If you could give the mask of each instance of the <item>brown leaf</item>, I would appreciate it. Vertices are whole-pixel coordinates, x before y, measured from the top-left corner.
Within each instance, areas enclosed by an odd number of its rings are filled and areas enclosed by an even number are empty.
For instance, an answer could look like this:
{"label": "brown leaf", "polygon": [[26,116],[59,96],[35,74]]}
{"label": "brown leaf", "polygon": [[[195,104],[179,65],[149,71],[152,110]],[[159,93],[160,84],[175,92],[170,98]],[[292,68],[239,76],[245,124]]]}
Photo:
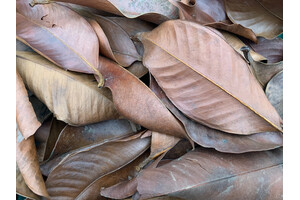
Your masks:
{"label": "brown leaf", "polygon": [[35,113],[39,122],[42,123],[46,120],[50,118],[52,115],[51,111],[47,108],[47,106],[40,101],[33,93],[28,90],[27,91],[29,95],[29,100],[31,103]]}
{"label": "brown leaf", "polygon": [[[18,166],[27,186],[29,187],[31,191],[38,195],[46,197],[49,197],[46,188],[40,169],[36,151],[36,149],[33,136],[28,137],[30,138],[24,139],[20,142],[16,141],[16,159]],[[19,131],[17,127],[17,136]]]}
{"label": "brown leaf", "polygon": [[99,68],[105,79],[105,87],[108,87],[112,92],[114,104],[119,113],[126,118],[150,130],[162,132],[174,136],[183,138],[187,136],[182,126],[178,120],[173,116],[163,104],[147,86],[137,78],[125,69],[113,62],[102,57],[99,57],[100,63]]}
{"label": "brown leaf", "polygon": [[238,35],[240,35],[253,41],[257,43],[257,39],[255,33],[250,29],[246,28],[239,24],[233,24],[228,18],[226,14],[223,0],[189,0],[187,1],[183,0],[181,1],[169,0],[172,4],[179,8],[179,13],[180,19],[183,19],[200,23],[200,24],[228,31]]}
{"label": "brown leaf", "polygon": [[241,52],[242,50],[244,54],[244,56],[249,62],[251,67],[252,73],[253,74],[254,74],[256,78],[263,88],[265,88],[266,85],[274,75],[283,70],[283,61],[282,61],[275,63],[265,63],[257,61],[254,60],[249,52],[250,52],[250,48],[247,46],[245,46],[241,48]]}
{"label": "brown leaf", "polygon": [[98,88],[94,78],[91,75],[81,74],[64,70],[51,63],[39,55],[29,52],[17,52],[17,70],[20,74],[28,88],[45,104],[58,120],[61,120],[72,125],[83,125],[111,119],[118,118],[119,116],[113,104],[111,94],[109,90],[104,88],[100,89]]}
{"label": "brown leaf", "polygon": [[[149,33],[144,33],[140,36],[144,45],[145,51],[143,59],[144,64],[155,78],[160,86],[174,105],[186,115],[196,121],[204,124],[212,128],[218,129],[226,132],[245,135],[254,133],[270,131],[282,131],[281,126],[282,120],[268,100],[259,84],[253,75],[249,72],[249,67],[245,60],[229,45],[220,37],[214,32],[204,26],[191,22],[179,20],[169,20],[158,27]],[[185,34],[175,34],[179,32],[189,33],[190,37],[185,37]]]}
{"label": "brown leaf", "polygon": [[99,86],[103,85],[102,77],[97,68],[98,64],[99,47],[99,43],[96,35],[92,28],[86,20],[75,12],[64,6],[53,3],[45,5],[41,5],[32,7],[29,4],[32,0],[17,0],[16,5],[17,11],[16,16],[17,22],[16,26],[17,38],[57,65],[65,69],[73,71],[94,74],[99,78]]}
{"label": "brown leaf", "polygon": [[[227,43],[231,45],[238,53],[244,57],[244,55],[242,51],[240,50],[244,45],[245,47],[245,43],[237,37],[237,36],[226,31],[220,31],[224,37]],[[250,54],[256,62],[257,61],[267,61],[267,58],[266,58],[260,54],[252,50],[250,50]]]}
{"label": "brown leaf", "polygon": [[274,15],[281,19],[283,19],[283,0],[257,0],[266,10],[270,12]]}
{"label": "brown leaf", "polygon": [[25,182],[25,180],[24,180],[22,175],[17,165],[16,167],[16,193],[24,197],[29,197],[30,199],[39,200],[41,199],[41,197],[32,192],[28,187]]}
{"label": "brown leaf", "polygon": [[[258,41],[257,44],[250,41],[244,40],[245,45],[246,44],[252,49],[256,52],[267,58],[269,64],[270,63],[276,63],[282,61],[283,61],[283,41],[282,39],[277,37],[277,38],[270,40],[268,40],[262,37],[258,37]],[[258,61],[255,59],[254,59],[254,60]]]}
{"label": "brown leaf", "polygon": [[51,171],[63,160],[70,156],[87,148],[92,147],[96,145],[100,145],[108,142],[122,139],[131,135],[138,131],[139,127],[127,120],[122,119],[120,120],[111,120],[79,127],[74,127],[67,125],[59,134],[58,138],[54,144],[49,154],[49,159],[41,165],[41,170],[44,176],[48,176]]}
{"label": "brown leaf", "polygon": [[[232,22],[236,24],[240,24],[245,27],[253,30],[256,36],[261,36],[267,39],[272,39],[276,37],[282,33],[283,29],[282,25],[284,21],[278,17],[271,12],[258,1],[256,0],[225,0],[225,6],[227,15]],[[270,3],[274,7],[279,8],[277,9],[282,9],[282,4],[277,4],[272,1],[264,1]]]}
{"label": "brown leaf", "polygon": [[62,162],[50,173],[46,182],[47,189],[52,199],[71,199],[84,197],[84,191],[88,189],[94,182],[96,180],[126,165],[141,155],[149,147],[150,139],[146,138],[142,139],[138,138],[127,142],[111,142],[101,145],[97,145],[71,155]]}
{"label": "brown leaf", "polygon": [[194,151],[189,152],[180,158],[175,160],[155,169],[146,169],[143,173],[138,176],[138,191],[141,195],[141,199],[144,199],[159,196],[165,196],[175,197],[192,200],[197,199],[213,199],[217,200],[226,199],[235,199],[239,197],[246,199],[267,199],[269,200],[282,199],[282,149],[278,149],[270,151],[257,152],[241,154],[230,154],[220,153],[213,150],[199,148]]}
{"label": "brown leaf", "polygon": [[[113,0],[57,0],[61,2],[73,3],[94,8],[105,11],[111,13],[129,18],[134,18],[139,17],[144,20],[159,24],[167,20],[172,19],[176,19],[178,16],[178,12],[176,7],[171,4],[166,0],[146,0],[148,1],[142,0],[131,1]],[[51,2],[47,0],[32,0],[32,5],[40,3]]]}
{"label": "brown leaf", "polygon": [[278,73],[268,82],[265,92],[267,96],[267,97],[272,105],[273,105],[281,117],[282,119],[283,117],[283,71],[282,71]]}
{"label": "brown leaf", "polygon": [[30,103],[26,89],[22,79],[18,72],[16,72],[16,119],[18,127],[24,138],[26,139],[35,133],[37,129],[41,126],[41,123],[38,121],[35,113],[31,103]]}
{"label": "brown leaf", "polygon": [[142,62],[137,61],[139,62],[134,62],[132,65],[127,68],[126,68],[129,72],[133,74],[137,77],[140,78],[147,74],[148,73],[148,69],[142,64]]}
{"label": "brown leaf", "polygon": [[230,134],[214,129],[209,128],[188,118],[181,112],[175,107],[158,85],[154,78],[151,75],[150,82],[150,87],[152,90],[161,100],[172,113],[182,122],[185,127],[187,133],[193,141],[200,145],[204,147],[210,148],[214,148],[219,151],[223,152],[234,153],[240,153],[254,151],[259,151],[273,149],[279,147],[283,145],[283,137],[282,133],[278,132],[266,132],[248,135],[236,135]]}

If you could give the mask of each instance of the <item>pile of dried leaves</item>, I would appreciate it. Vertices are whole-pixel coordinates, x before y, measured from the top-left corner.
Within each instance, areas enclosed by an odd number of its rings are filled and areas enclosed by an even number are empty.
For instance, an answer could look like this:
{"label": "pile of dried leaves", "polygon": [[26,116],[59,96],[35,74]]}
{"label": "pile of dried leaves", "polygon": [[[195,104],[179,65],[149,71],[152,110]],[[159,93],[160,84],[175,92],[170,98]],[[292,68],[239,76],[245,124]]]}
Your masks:
{"label": "pile of dried leaves", "polygon": [[17,105],[16,131],[17,165],[17,194],[32,199],[133,199],[254,199],[282,199],[282,78],[282,40],[279,36],[282,32],[282,0],[78,0],[16,0],[17,51],[16,55]]}

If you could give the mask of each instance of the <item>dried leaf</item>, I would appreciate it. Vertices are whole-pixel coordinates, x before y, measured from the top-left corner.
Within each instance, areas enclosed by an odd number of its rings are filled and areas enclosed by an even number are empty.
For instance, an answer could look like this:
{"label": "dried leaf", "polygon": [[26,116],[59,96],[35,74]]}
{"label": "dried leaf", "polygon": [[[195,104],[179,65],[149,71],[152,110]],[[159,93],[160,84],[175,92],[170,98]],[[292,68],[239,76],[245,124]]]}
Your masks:
{"label": "dried leaf", "polygon": [[111,94],[109,90],[104,88],[100,89],[98,88],[96,83],[91,75],[80,74],[78,73],[66,71],[56,66],[40,56],[30,52],[17,52],[17,70],[20,74],[28,88],[45,104],[58,120],[61,120],[72,125],[83,125],[111,119],[118,118],[119,116],[113,104]]}
{"label": "dried leaf", "polygon": [[65,69],[73,71],[94,74],[99,78],[99,86],[103,85],[102,77],[97,68],[98,64],[99,47],[99,43],[96,35],[89,23],[82,17],[67,7],[53,3],[45,5],[41,5],[32,7],[29,4],[32,0],[17,0],[16,4],[17,14],[16,12],[17,25],[16,23],[17,38],[57,65]]}
{"label": "dried leaf", "polygon": [[[244,135],[269,131],[282,131],[281,126],[282,120],[268,100],[259,84],[253,75],[249,72],[249,67],[245,60],[229,45],[220,37],[216,33],[205,27],[195,23],[181,20],[169,20],[158,27],[149,33],[144,33],[140,36],[144,45],[145,51],[143,59],[144,64],[155,78],[160,86],[174,105],[186,115],[198,122],[202,123],[210,127],[231,133]],[[189,33],[190,37],[185,37],[185,34],[175,34],[179,32]]]}
{"label": "dried leaf", "polygon": [[180,19],[183,19],[197,22],[201,24],[219,29],[225,30],[249,39],[257,43],[257,39],[255,34],[252,30],[245,27],[239,24],[233,24],[228,18],[226,14],[223,0],[187,0],[189,1],[181,0],[182,1],[169,0],[172,4],[179,8],[179,13]]}
{"label": "dried leaf", "polygon": [[36,132],[34,136],[36,146],[37,154],[37,155],[39,162],[42,162],[44,159],[44,157],[46,149],[47,141],[49,137],[51,128],[51,124],[52,120],[51,118],[47,120],[46,120]]}
{"label": "dried leaf", "polygon": [[127,68],[126,68],[129,72],[133,74],[137,77],[140,78],[147,74],[148,73],[148,69],[141,63],[143,62],[138,62],[140,61],[133,63],[132,65]]}
{"label": "dried leaf", "polygon": [[[256,0],[225,0],[225,6],[227,15],[232,22],[236,24],[240,24],[245,27],[252,29],[256,36],[261,36],[267,39],[272,39],[276,37],[282,33],[283,29],[282,25],[284,21],[278,17],[271,12],[258,1]],[[282,4],[277,4],[272,1],[267,1],[267,0],[263,2],[267,2],[269,3],[274,7],[282,9]]]}
{"label": "dried leaf", "polygon": [[108,87],[112,92],[114,104],[119,113],[126,118],[150,130],[163,132],[163,133],[183,138],[187,137],[187,136],[182,126],[178,120],[173,116],[163,104],[147,86],[137,78],[125,69],[115,63],[104,58],[100,57],[100,64],[99,68],[105,79],[105,87]]}
{"label": "dried leaf", "polygon": [[181,112],[175,107],[158,85],[154,78],[152,76],[150,79],[150,87],[154,93],[158,96],[170,111],[182,122],[185,127],[187,133],[193,141],[201,146],[209,148],[214,148],[219,151],[223,152],[234,153],[240,153],[254,151],[259,151],[273,149],[279,147],[283,145],[283,137],[282,133],[278,132],[266,132],[248,135],[236,135],[230,134],[214,129],[209,128],[188,118]]}
{"label": "dried leaf", "polygon": [[[105,11],[111,13],[129,18],[134,18],[139,17],[144,20],[159,24],[167,20],[172,19],[176,19],[178,16],[178,11],[176,7],[171,4],[166,0],[146,0],[148,1],[142,0],[129,1],[115,0],[96,0],[98,1],[90,0],[57,0],[60,2],[75,3],[81,5],[90,7]],[[49,0],[32,0],[32,5],[40,3],[49,3]]]}
{"label": "dried leaf", "polygon": [[270,12],[274,15],[281,19],[283,19],[283,0],[275,0],[269,1],[271,0],[257,0],[266,10]]}
{"label": "dried leaf", "polygon": [[16,72],[16,119],[18,127],[23,137],[26,139],[35,133],[37,129],[41,126],[41,123],[38,121],[35,113],[31,103],[30,103],[26,89],[22,79],[18,72]]}
{"label": "dried leaf", "polygon": [[24,180],[22,175],[17,165],[16,167],[16,193],[24,197],[29,197],[30,199],[39,200],[41,199],[41,197],[32,192],[28,187],[25,182],[25,180]]}
{"label": "dried leaf", "polygon": [[244,54],[244,57],[249,61],[252,71],[256,78],[263,88],[265,88],[266,85],[274,75],[283,70],[283,61],[282,61],[275,63],[267,63],[259,62],[254,60],[249,52],[250,52],[250,48],[247,46],[245,46],[241,48],[241,50]]}
{"label": "dried leaf", "polygon": [[125,142],[112,142],[101,145],[97,145],[68,157],[50,173],[46,182],[47,189],[52,199],[59,199],[66,198],[64,199],[84,198],[81,194],[92,185],[94,181],[104,176],[113,171],[117,170],[126,165],[141,155],[149,146],[150,142],[150,138],[139,139],[139,138]]}
{"label": "dried leaf", "polygon": [[282,199],[282,150],[278,149],[270,151],[256,152],[241,154],[230,154],[220,153],[213,150],[199,148],[194,151],[189,152],[180,158],[170,162],[160,167],[153,169],[146,169],[143,173],[138,176],[138,191],[141,195],[141,199],[144,199],[159,196],[166,196],[192,200],[197,199],[213,199],[217,200],[226,199],[235,199],[242,196],[245,199],[270,199],[268,200]]}
{"label": "dried leaf", "polygon": [[[20,142],[16,142],[16,158],[17,164],[24,179],[26,184],[35,194],[46,197],[49,197],[46,188],[40,169],[38,160],[36,152],[36,149],[33,136],[28,137],[25,141],[25,139]],[[18,133],[18,128],[17,131]]]}
{"label": "dried leaf", "polygon": [[29,101],[30,101],[33,107],[35,113],[39,122],[42,123],[46,120],[52,116],[52,114],[50,110],[48,109],[46,105],[42,103],[39,99],[28,90],[27,92],[30,93],[29,97]]}
{"label": "dried leaf", "polygon": [[267,97],[272,105],[273,105],[281,117],[282,119],[283,117],[283,71],[282,71],[278,73],[269,81],[269,82],[266,87],[266,90],[265,90]]}

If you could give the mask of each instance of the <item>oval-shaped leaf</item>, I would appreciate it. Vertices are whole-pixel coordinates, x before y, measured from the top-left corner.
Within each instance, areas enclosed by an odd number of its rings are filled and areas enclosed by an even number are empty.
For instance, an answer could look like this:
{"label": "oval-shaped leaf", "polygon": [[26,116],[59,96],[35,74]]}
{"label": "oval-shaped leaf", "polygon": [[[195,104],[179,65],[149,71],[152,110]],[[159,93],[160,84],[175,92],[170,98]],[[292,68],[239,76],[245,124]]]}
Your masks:
{"label": "oval-shaped leaf", "polygon": [[[101,10],[130,18],[134,18],[139,17],[144,20],[159,24],[167,20],[172,19],[176,19],[178,16],[178,9],[166,0],[137,0],[133,1],[111,0],[57,0],[61,2],[73,3],[94,8]],[[51,0],[32,0],[32,5],[40,3],[49,3]]]}
{"label": "oval-shaped leaf", "polygon": [[246,153],[244,154],[226,154],[217,152],[213,150],[199,148],[194,151],[192,151],[177,159],[155,169],[147,169],[137,178],[138,182],[138,191],[141,195],[141,199],[145,199],[153,197],[166,195],[171,197],[175,197],[192,200],[200,199],[212,199],[216,200],[227,199],[263,199],[276,200],[282,199],[282,150],[278,149],[270,151]]}
{"label": "oval-shaped leaf", "polygon": [[254,151],[259,151],[273,149],[279,147],[283,145],[283,134],[279,132],[266,132],[248,135],[236,135],[230,134],[214,129],[207,127],[188,118],[181,112],[175,107],[158,85],[154,78],[151,75],[150,82],[150,87],[155,94],[157,95],[170,111],[182,122],[185,127],[187,133],[193,141],[201,146],[209,148],[214,148],[219,151],[223,152],[234,153],[240,153]]}
{"label": "oval-shaped leaf", "polygon": [[272,105],[273,105],[281,117],[282,119],[283,117],[283,71],[282,71],[278,73],[269,81],[269,82],[266,87],[266,90],[265,90],[267,97]]}
{"label": "oval-shaped leaf", "polygon": [[[249,72],[249,66],[246,62],[225,40],[209,29],[196,23],[179,20],[169,20],[150,32],[141,34],[141,39],[144,45],[145,51],[143,59],[143,63],[149,70],[168,97],[178,109],[191,118],[212,128],[235,134],[249,134],[270,131],[282,131],[281,126],[282,120],[268,100],[259,84],[253,75]],[[190,37],[185,37],[185,34],[176,34],[179,32],[189,33]]]}
{"label": "oval-shaped leaf", "polygon": [[17,38],[31,47],[36,51],[57,65],[63,68],[74,71],[88,73],[97,75],[100,78],[99,83],[102,87],[103,83],[101,75],[97,69],[98,63],[99,47],[99,43],[96,35],[89,23],[82,17],[67,7],[55,3],[44,5],[40,5],[32,7],[29,4],[32,0],[17,0],[16,4],[17,12],[17,24],[16,28],[17,32]]}
{"label": "oval-shaped leaf", "polygon": [[164,133],[183,138],[188,137],[186,134],[182,125],[169,111],[164,105],[156,96],[146,85],[133,75],[125,69],[113,62],[103,57],[100,57],[99,68],[101,73],[103,74],[106,81],[105,83],[105,87],[108,87],[112,92],[114,104],[119,113],[126,118],[150,130],[163,132]]}
{"label": "oval-shaped leaf", "polygon": [[50,173],[46,182],[47,189],[52,199],[75,199],[76,197],[80,197],[81,193],[85,191],[95,180],[113,171],[117,170],[126,165],[139,156],[149,147],[150,139],[146,138],[142,139],[136,139],[124,142],[116,142],[106,143],[102,145],[98,145],[87,150],[75,154],[67,158]]}
{"label": "oval-shaped leaf", "polygon": [[23,137],[26,139],[35,133],[37,129],[41,126],[41,123],[38,121],[32,105],[29,100],[27,91],[24,84],[22,79],[18,72],[16,72],[16,121],[19,129]]}
{"label": "oval-shaped leaf", "polygon": [[109,90],[104,88],[100,89],[98,87],[93,76],[66,71],[51,63],[39,55],[29,52],[17,52],[17,70],[20,74],[28,88],[45,104],[58,120],[61,120],[72,125],[83,125],[120,117],[113,104],[111,94]]}
{"label": "oval-shaped leaf", "polygon": [[[257,36],[261,36],[268,39],[272,39],[276,37],[282,33],[283,29],[283,20],[278,17],[271,12],[258,1],[256,0],[225,0],[225,6],[227,15],[233,23],[243,25],[243,26],[253,30],[253,31]],[[282,5],[276,5],[273,1],[269,1],[272,5],[276,7]]]}

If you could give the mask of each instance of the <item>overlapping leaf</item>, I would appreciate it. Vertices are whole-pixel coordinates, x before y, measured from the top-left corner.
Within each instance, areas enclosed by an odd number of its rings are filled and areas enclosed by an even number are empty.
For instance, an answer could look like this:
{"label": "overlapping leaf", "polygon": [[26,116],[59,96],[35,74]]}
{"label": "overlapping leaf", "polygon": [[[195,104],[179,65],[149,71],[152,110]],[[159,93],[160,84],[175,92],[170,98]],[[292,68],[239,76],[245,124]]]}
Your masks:
{"label": "overlapping leaf", "polygon": [[26,139],[35,133],[37,129],[41,126],[41,123],[38,121],[35,113],[31,103],[30,103],[26,89],[22,79],[18,72],[16,72],[16,121],[19,129],[23,137]]}
{"label": "overlapping leaf", "polygon": [[150,87],[154,93],[158,96],[170,111],[182,122],[185,127],[187,133],[193,141],[200,145],[204,147],[213,148],[217,150],[222,152],[235,153],[241,153],[245,152],[266,150],[273,149],[279,147],[283,145],[283,137],[282,133],[278,132],[269,132],[259,133],[248,135],[236,135],[230,134],[214,129],[209,128],[188,118],[181,112],[175,107],[158,85],[154,78],[152,76],[150,84]]}
{"label": "overlapping leaf", "polygon": [[[158,27],[149,33],[144,33],[140,36],[144,45],[145,51],[143,59],[144,64],[155,78],[160,86],[174,105],[186,115],[198,122],[202,123],[212,128],[218,129],[226,132],[245,135],[254,133],[270,131],[282,131],[281,126],[282,120],[274,108],[269,102],[258,82],[249,70],[249,66],[246,62],[225,40],[209,29],[196,23],[179,20],[169,20]],[[187,33],[191,37],[184,37]]]}
{"label": "overlapping leaf", "polygon": [[207,149],[198,148],[194,151],[189,152],[180,158],[175,160],[155,169],[147,169],[137,178],[138,182],[138,191],[142,199],[166,195],[166,196],[192,200],[200,199],[234,199],[242,197],[245,199],[268,199],[273,200],[282,199],[282,149],[278,149],[270,151],[248,153],[244,154],[226,154]]}
{"label": "overlapping leaf", "polygon": [[[113,13],[117,15],[124,16],[128,18],[134,18],[139,17],[144,20],[159,24],[164,21],[171,19],[176,19],[178,16],[178,11],[176,7],[171,4],[166,0],[146,0],[148,1],[142,0],[129,1],[115,0],[95,0],[97,1],[91,0],[57,0],[61,2],[73,3],[94,8],[108,12]],[[40,3],[51,2],[46,0],[32,0],[32,5]]]}
{"label": "overlapping leaf", "polygon": [[113,104],[111,94],[109,90],[104,88],[99,89],[94,79],[91,75],[80,74],[73,72],[66,71],[51,63],[39,55],[29,52],[17,52],[17,70],[20,74],[28,88],[45,104],[58,120],[61,120],[69,124],[76,125],[83,125],[120,117]]}
{"label": "overlapping leaf", "polygon": [[74,71],[95,74],[99,80],[99,86],[103,85],[103,80],[101,75],[97,69],[98,64],[99,44],[97,37],[91,26],[89,24],[85,19],[67,7],[53,3],[44,5],[40,5],[32,7],[29,4],[32,0],[17,0],[16,5],[17,10],[16,15],[17,22],[16,30],[17,38],[31,47],[36,51],[57,65],[63,68]]}
{"label": "overlapping leaf", "polygon": [[[267,39],[272,39],[276,37],[282,33],[283,29],[283,20],[277,16],[281,15],[282,17],[282,0],[279,0],[280,3],[275,3],[269,0],[260,1],[256,0],[225,0],[225,6],[227,15],[233,23],[237,24],[241,24],[241,25],[250,29],[257,35],[255,36],[261,36]],[[274,12],[270,12],[267,7],[263,6],[269,4],[268,8],[272,7],[278,10],[279,15],[275,15]]]}
{"label": "overlapping leaf", "polygon": [[272,105],[273,105],[281,117],[282,119],[283,117],[283,71],[282,71],[278,73],[269,81],[269,82],[266,87],[266,90],[265,90],[267,97]]}

